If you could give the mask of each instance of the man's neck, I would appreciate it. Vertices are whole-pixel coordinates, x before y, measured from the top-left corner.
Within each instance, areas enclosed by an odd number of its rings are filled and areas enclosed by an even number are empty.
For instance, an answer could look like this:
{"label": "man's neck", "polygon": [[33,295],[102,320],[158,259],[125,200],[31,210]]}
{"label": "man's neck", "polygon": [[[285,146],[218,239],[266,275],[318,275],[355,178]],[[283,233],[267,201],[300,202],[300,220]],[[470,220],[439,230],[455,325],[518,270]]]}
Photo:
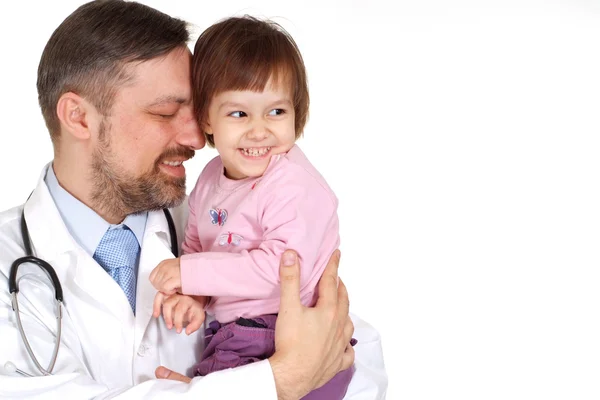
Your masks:
{"label": "man's neck", "polygon": [[[90,174],[83,172],[89,170],[85,163],[67,163],[55,158],[51,166],[53,169],[59,184],[66,191],[91,209],[110,224],[119,224],[125,219],[126,215],[112,215],[103,210],[102,207],[94,202],[91,195],[92,191],[92,180]],[[79,167],[72,167],[75,165]]]}

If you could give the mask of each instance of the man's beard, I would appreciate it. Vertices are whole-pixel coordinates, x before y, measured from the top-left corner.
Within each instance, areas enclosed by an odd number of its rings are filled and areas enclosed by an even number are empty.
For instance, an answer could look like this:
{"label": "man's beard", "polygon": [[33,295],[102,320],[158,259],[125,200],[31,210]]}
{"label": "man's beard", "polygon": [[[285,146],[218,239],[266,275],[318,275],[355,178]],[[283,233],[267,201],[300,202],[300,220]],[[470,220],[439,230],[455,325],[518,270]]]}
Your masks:
{"label": "man's beard", "polygon": [[120,216],[175,207],[182,203],[186,194],[185,177],[179,178],[173,177],[161,172],[159,166],[161,162],[168,158],[178,156],[188,158],[194,157],[194,151],[186,147],[182,147],[169,149],[162,154],[156,162],[152,170],[136,176],[123,172],[119,165],[112,158],[110,143],[107,133],[109,128],[104,120],[99,127],[99,146],[94,152],[92,158],[92,200],[96,208],[109,215]]}

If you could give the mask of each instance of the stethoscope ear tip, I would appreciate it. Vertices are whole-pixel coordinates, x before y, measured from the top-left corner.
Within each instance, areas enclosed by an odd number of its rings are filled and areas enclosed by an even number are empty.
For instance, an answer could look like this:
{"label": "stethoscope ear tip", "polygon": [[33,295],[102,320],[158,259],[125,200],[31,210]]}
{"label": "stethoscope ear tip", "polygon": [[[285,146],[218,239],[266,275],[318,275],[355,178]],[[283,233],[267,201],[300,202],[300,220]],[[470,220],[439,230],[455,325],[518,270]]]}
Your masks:
{"label": "stethoscope ear tip", "polygon": [[15,373],[17,370],[17,368],[15,364],[9,361],[8,361],[4,364],[4,368],[7,372],[11,373]]}
{"label": "stethoscope ear tip", "polygon": [[4,369],[9,373],[17,373],[24,377],[33,377],[33,375],[27,373],[17,368],[15,364],[10,361],[7,361],[4,365]]}

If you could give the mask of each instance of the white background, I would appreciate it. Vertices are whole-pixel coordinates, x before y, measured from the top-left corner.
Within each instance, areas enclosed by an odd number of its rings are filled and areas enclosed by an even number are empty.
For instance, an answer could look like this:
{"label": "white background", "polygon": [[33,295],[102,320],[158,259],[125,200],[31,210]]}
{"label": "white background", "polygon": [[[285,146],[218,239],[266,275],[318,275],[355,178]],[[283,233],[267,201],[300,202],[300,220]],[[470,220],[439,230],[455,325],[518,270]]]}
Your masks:
{"label": "white background", "polygon": [[[196,24],[196,34],[217,20],[238,12],[273,17],[292,33],[305,56],[312,99],[311,118],[300,144],[340,198],[342,249],[342,275],[351,293],[351,309],[380,330],[390,382],[388,399],[598,399],[600,395],[600,188],[600,2],[589,0],[557,1],[512,0],[466,1],[423,0],[405,1],[192,1],[158,0],[145,3]],[[51,144],[37,105],[36,70],[41,52],[52,31],[81,1],[6,2],[0,12],[0,144],[1,210],[23,202],[36,183],[41,167],[52,158]],[[191,183],[216,151],[204,149],[187,165]]]}

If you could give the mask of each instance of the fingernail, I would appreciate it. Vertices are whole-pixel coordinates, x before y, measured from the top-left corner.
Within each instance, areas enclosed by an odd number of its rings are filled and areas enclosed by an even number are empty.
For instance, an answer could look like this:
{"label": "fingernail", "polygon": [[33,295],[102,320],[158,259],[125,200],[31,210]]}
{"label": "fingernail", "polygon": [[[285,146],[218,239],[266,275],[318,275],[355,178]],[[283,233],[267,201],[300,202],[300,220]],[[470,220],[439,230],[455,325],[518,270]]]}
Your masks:
{"label": "fingernail", "polygon": [[296,260],[296,256],[294,252],[285,252],[283,255],[283,265],[286,266],[292,266],[295,264]]}
{"label": "fingernail", "polygon": [[169,374],[165,368],[159,367],[156,373],[157,374],[159,378],[163,378],[163,379],[167,378]]}

